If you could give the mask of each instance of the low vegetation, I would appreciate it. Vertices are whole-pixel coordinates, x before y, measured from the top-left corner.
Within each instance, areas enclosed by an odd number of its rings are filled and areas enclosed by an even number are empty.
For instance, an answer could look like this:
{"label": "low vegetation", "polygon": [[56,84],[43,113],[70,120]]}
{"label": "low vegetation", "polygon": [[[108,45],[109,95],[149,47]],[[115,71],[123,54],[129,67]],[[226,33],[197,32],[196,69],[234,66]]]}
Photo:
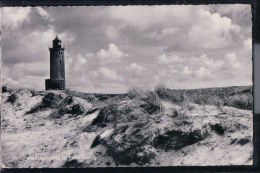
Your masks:
{"label": "low vegetation", "polygon": [[[75,151],[75,160],[68,159],[63,162],[63,167],[83,167],[90,166],[94,164],[103,166],[112,164],[115,166],[126,165],[128,166],[134,164],[138,166],[143,166],[160,164],[165,161],[160,159],[160,155],[167,153],[177,153],[167,157],[168,161],[177,157],[186,157],[185,150],[188,150],[191,158],[196,159],[200,157],[192,154],[201,146],[207,145],[207,152],[213,152],[217,146],[218,140],[222,140],[222,145],[243,146],[252,144],[252,139],[250,135],[250,116],[252,113],[253,101],[251,87],[216,88],[195,90],[173,90],[169,89],[164,86],[159,86],[153,91],[145,90],[138,88],[131,89],[128,93],[115,95],[97,94],[83,94],[74,92],[49,91],[44,93],[33,91],[14,91],[5,93],[5,108],[10,112],[19,110],[34,102],[25,103],[31,99],[37,103],[29,109],[23,113],[26,119],[24,130],[29,130],[37,127],[43,130],[49,130],[47,128],[60,129],[51,133],[40,133],[44,135],[60,134],[64,130],[60,142],[56,147],[60,147],[62,151]],[[89,160],[80,159],[76,156],[83,152],[81,156],[94,155],[95,160],[87,159]],[[37,124],[36,120],[29,122],[30,118],[39,118],[41,115],[44,122]],[[226,147],[216,149],[215,155],[221,153],[225,155],[223,151]],[[9,127],[8,122],[16,122],[4,120],[3,127]],[[105,160],[104,164],[99,162],[99,160]],[[79,151],[80,148],[84,148],[84,151]],[[18,110],[15,106],[20,104]],[[242,116],[244,118],[236,117],[236,115]],[[203,160],[197,162],[204,164]],[[49,124],[48,128],[43,127]],[[61,137],[58,135],[53,138]],[[52,146],[51,142],[47,145]],[[50,148],[45,147],[46,151]]]}
{"label": "low vegetation", "polygon": [[249,87],[238,87],[216,88],[197,89],[189,90],[173,90],[169,89],[162,85],[160,85],[156,87],[155,91],[160,98],[166,100],[168,100],[174,103],[194,103],[202,105],[214,105],[220,107],[225,106],[229,106],[241,109],[253,110],[253,100],[252,87],[248,86]]}

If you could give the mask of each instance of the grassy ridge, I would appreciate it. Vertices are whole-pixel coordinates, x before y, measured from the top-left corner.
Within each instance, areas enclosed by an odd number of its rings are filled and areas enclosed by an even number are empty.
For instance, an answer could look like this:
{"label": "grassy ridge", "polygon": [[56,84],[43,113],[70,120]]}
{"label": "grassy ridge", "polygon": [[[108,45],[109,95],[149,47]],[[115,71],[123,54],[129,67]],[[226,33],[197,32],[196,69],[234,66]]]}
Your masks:
{"label": "grassy ridge", "polygon": [[[146,91],[139,88],[133,88],[129,90],[127,94],[92,94],[73,91],[66,90],[65,93],[69,95],[81,97],[90,101],[97,101],[97,102],[109,100],[113,98],[121,100],[123,98],[128,97],[132,99],[138,97],[146,97],[148,93],[148,97],[151,102],[156,101],[156,94],[159,99],[171,101],[173,103],[179,104],[180,103],[194,103],[202,105],[214,105],[220,107],[225,106],[229,106],[241,109],[252,110],[253,108],[253,101],[252,86],[239,86],[223,87],[215,88],[193,89],[169,89],[162,85],[158,85],[154,91]],[[150,104],[153,105],[154,103]]]}
{"label": "grassy ridge", "polygon": [[194,89],[184,90],[186,89],[174,90],[169,89],[162,85],[156,87],[155,91],[160,98],[163,99],[168,100],[174,103],[179,103],[188,102],[205,105],[207,104],[209,105],[213,105],[221,107],[222,106],[229,106],[241,109],[253,110],[253,101],[252,86],[238,86],[230,87],[216,88]]}

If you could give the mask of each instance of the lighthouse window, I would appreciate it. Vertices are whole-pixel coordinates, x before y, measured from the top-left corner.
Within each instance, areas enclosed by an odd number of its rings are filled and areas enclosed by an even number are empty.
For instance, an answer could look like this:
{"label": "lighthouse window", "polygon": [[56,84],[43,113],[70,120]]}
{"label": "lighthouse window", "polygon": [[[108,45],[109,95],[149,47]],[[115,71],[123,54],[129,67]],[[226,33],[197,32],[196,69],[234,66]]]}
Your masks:
{"label": "lighthouse window", "polygon": [[60,67],[61,65],[61,59],[60,61]]}

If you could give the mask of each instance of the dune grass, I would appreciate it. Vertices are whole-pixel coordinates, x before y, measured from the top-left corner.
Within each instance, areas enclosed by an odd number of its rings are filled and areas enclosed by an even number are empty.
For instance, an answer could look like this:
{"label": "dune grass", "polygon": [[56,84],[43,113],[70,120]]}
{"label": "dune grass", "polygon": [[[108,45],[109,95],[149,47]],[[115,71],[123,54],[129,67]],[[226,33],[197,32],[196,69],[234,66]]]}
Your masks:
{"label": "dune grass", "polygon": [[214,105],[218,107],[227,106],[235,107],[235,108],[251,110],[253,109],[253,98],[252,91],[249,89],[243,89],[236,91],[237,90],[231,88],[229,92],[221,91],[222,89],[208,89],[186,90],[172,90],[167,88],[163,85],[160,85],[155,88],[155,92],[156,92],[160,99],[167,100],[177,104],[182,103],[194,103],[202,105]]}

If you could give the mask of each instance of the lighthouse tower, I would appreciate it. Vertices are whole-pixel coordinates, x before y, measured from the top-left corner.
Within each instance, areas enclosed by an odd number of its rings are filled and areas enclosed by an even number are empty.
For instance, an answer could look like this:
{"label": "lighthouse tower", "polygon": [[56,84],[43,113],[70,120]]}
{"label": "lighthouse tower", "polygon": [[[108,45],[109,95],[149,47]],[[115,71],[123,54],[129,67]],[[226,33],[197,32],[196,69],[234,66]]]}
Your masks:
{"label": "lighthouse tower", "polygon": [[46,90],[64,90],[65,88],[65,71],[64,52],[65,48],[61,46],[61,40],[60,40],[57,35],[56,37],[53,41],[53,47],[51,48],[49,48],[50,54],[50,79],[46,79],[45,82],[45,86]]}

